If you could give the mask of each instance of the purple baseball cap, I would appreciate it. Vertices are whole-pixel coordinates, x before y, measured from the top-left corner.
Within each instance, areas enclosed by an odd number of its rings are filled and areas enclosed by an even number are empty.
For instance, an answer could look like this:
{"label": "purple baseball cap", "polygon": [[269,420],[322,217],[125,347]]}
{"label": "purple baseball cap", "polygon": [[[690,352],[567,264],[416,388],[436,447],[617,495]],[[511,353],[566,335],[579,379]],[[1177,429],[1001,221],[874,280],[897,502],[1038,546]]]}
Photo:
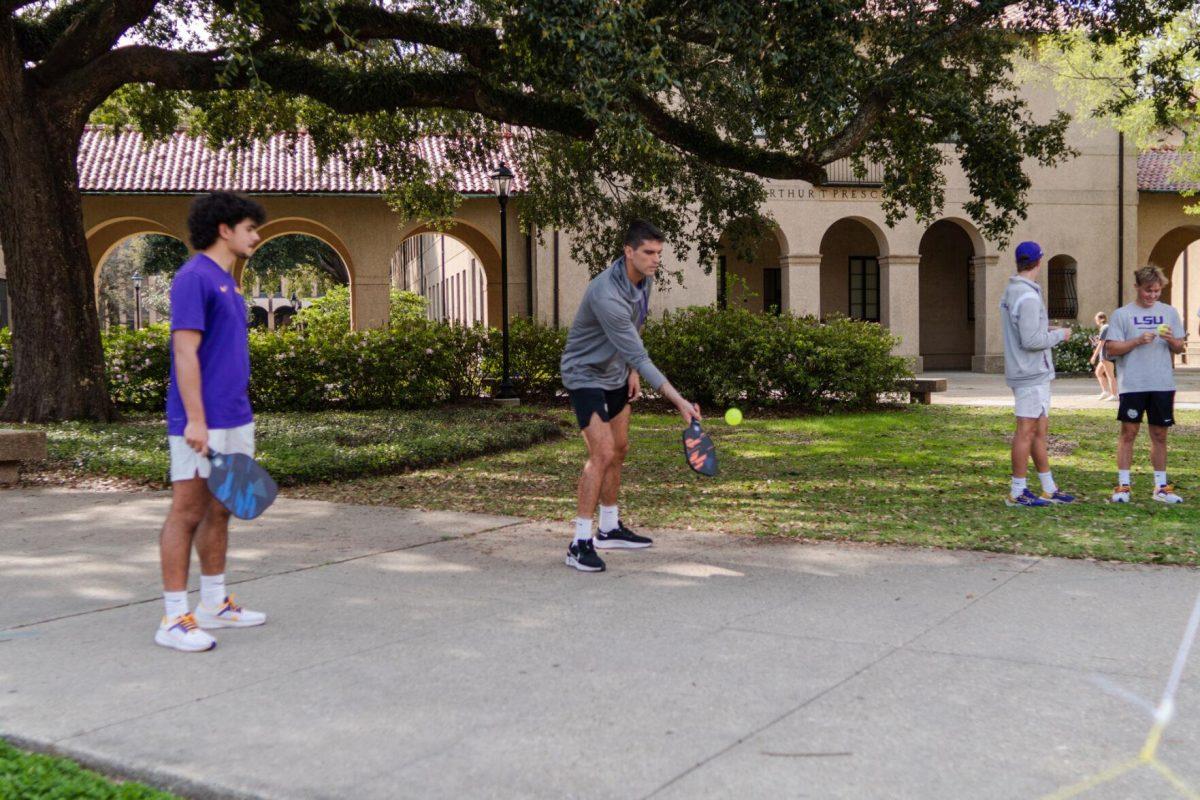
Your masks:
{"label": "purple baseball cap", "polygon": [[1043,251],[1039,244],[1033,241],[1020,242],[1016,248],[1015,255],[1016,262],[1019,267],[1027,267],[1041,260],[1043,256]]}

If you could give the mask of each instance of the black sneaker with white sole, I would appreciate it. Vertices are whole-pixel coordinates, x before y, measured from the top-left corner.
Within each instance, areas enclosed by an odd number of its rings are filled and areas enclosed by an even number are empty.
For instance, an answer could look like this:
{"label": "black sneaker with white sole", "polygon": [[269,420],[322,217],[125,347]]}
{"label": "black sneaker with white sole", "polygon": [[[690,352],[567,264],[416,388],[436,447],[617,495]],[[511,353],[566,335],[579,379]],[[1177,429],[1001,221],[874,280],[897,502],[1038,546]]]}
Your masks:
{"label": "black sneaker with white sole", "polygon": [[580,541],[574,541],[569,548],[565,563],[578,570],[588,572],[600,572],[605,570],[605,562],[597,555],[592,539]]}
{"label": "black sneaker with white sole", "polygon": [[618,527],[612,531],[604,532],[599,532],[595,538],[595,547],[602,549],[640,549],[650,547],[652,543],[652,539],[637,534],[625,526],[622,522],[618,521]]}

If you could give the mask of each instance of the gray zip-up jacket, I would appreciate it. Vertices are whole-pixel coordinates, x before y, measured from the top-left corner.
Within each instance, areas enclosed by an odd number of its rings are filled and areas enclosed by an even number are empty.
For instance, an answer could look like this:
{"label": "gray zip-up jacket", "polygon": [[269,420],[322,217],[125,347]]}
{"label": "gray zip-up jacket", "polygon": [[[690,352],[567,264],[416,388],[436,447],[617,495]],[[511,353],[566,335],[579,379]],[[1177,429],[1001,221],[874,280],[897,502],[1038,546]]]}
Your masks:
{"label": "gray zip-up jacket", "polygon": [[1055,379],[1052,348],[1065,340],[1061,332],[1049,332],[1049,321],[1040,286],[1036,282],[1015,274],[1010,279],[1000,303],[1001,323],[1004,339],[1006,384],[1013,388],[1038,385]]}
{"label": "gray zip-up jacket", "polygon": [[644,279],[636,286],[628,278],[623,255],[592,280],[586,289],[570,330],[560,363],[563,385],[569,390],[584,388],[616,389],[627,384],[629,368],[636,369],[656,391],[666,382],[666,378],[653,364],[642,342],[639,330],[646,318],[652,281]]}

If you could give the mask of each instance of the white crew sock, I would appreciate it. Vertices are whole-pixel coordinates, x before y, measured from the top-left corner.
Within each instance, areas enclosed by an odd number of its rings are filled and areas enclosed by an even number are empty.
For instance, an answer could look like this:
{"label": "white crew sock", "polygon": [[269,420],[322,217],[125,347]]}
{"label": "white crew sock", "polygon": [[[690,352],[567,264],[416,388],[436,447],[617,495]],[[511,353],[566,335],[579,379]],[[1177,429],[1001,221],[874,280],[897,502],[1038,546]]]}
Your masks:
{"label": "white crew sock", "polygon": [[1053,494],[1057,489],[1051,470],[1044,473],[1039,472],[1038,477],[1041,483],[1043,492],[1047,494]]}
{"label": "white crew sock", "polygon": [[1123,486],[1131,486],[1131,481],[1130,470],[1122,470],[1118,469],[1118,485]]}
{"label": "white crew sock", "polygon": [[1015,498],[1021,496],[1027,487],[1027,478],[1023,477],[1019,478],[1014,476],[1011,479],[1011,488],[1010,492],[1012,497]]}
{"label": "white crew sock", "polygon": [[165,614],[168,619],[173,619],[180,615],[188,613],[188,609],[187,590],[183,591],[173,592],[164,591],[163,593],[165,608]]}
{"label": "white crew sock", "polygon": [[578,542],[592,539],[592,520],[589,518],[579,518],[577,517],[574,522],[575,528],[574,540]]}
{"label": "white crew sock", "polygon": [[201,603],[208,608],[221,607],[226,597],[225,577],[223,573],[216,575],[201,575]]}
{"label": "white crew sock", "polygon": [[599,519],[598,530],[605,533],[610,532],[617,528],[619,524],[618,505],[607,506],[602,504],[599,507]]}
{"label": "white crew sock", "polygon": [[1167,471],[1160,471],[1154,470],[1155,488],[1166,485],[1169,482],[1167,478]]}

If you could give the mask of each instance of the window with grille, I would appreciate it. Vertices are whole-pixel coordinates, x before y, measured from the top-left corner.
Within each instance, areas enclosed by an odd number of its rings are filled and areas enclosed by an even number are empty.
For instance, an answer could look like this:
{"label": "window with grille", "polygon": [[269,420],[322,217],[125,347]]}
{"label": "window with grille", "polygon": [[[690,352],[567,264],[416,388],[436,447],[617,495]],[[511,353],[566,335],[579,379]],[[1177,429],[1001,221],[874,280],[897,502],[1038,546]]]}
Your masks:
{"label": "window with grille", "polygon": [[877,257],[851,256],[849,262],[850,298],[849,315],[852,319],[856,319],[876,322],[880,321],[880,288],[879,265]]}
{"label": "window with grille", "polygon": [[1065,257],[1056,257],[1050,261],[1048,280],[1049,285],[1048,316],[1053,319],[1075,319],[1078,315],[1078,300],[1076,284],[1077,266],[1075,260]]}

